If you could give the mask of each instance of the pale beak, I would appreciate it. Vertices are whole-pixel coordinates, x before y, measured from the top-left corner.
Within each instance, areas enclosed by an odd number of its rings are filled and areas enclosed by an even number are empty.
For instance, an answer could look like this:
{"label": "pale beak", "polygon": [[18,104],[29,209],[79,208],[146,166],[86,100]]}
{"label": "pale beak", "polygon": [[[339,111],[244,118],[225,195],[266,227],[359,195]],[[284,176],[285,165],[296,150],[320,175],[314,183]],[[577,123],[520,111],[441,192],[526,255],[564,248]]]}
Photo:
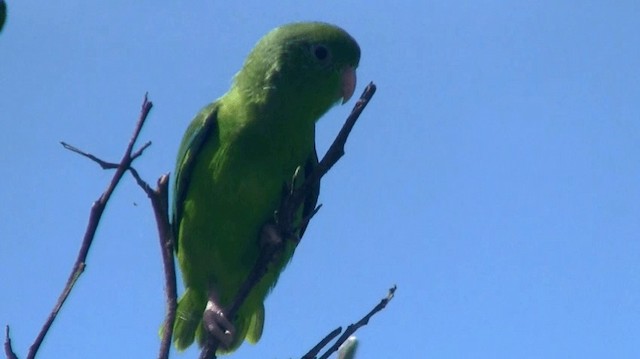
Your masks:
{"label": "pale beak", "polygon": [[352,96],[355,90],[356,84],[356,72],[354,67],[348,66],[342,71],[341,78],[341,90],[342,104],[346,103]]}

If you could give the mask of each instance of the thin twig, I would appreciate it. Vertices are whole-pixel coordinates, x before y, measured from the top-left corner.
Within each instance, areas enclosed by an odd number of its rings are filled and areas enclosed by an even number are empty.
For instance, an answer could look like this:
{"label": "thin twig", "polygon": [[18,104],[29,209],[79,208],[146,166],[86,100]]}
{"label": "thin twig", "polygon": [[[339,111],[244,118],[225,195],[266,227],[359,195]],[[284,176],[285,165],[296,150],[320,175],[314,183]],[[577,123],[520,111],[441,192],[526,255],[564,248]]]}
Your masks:
{"label": "thin twig", "polygon": [[5,353],[7,359],[18,359],[17,355],[13,352],[10,335],[10,330],[8,325],[6,326],[5,337],[5,341],[4,345]]}
{"label": "thin twig", "polygon": [[308,359],[315,358],[318,353],[332,340],[339,335],[342,331],[342,327],[338,327],[327,335],[321,341],[302,357],[302,359]]}
{"label": "thin twig", "polygon": [[394,285],[393,287],[389,289],[387,296],[380,301],[373,309],[357,322],[348,326],[346,329],[338,339],[319,359],[328,359],[331,354],[337,351],[342,344],[353,334],[360,328],[368,324],[369,320],[377,313],[384,309],[394,296],[397,286]]}
{"label": "thin twig", "polygon": [[[322,178],[329,170],[344,154],[344,146],[352,129],[360,115],[376,91],[376,86],[371,82],[366,88],[331,146],[318,165],[301,186],[290,192],[283,200],[277,214],[277,222],[280,233],[294,233],[294,218],[304,200],[318,184]],[[252,289],[266,273],[268,265],[272,260],[284,247],[284,243],[278,246],[264,246],[251,272],[239,290],[230,306],[225,312],[226,318],[234,318],[238,310]],[[215,359],[219,342],[213,336],[208,335],[199,357],[201,359]],[[290,238],[283,238],[284,241]]]}
{"label": "thin twig", "polygon": [[167,312],[163,326],[161,344],[158,359],[166,359],[169,357],[174,320],[176,315],[177,299],[177,293],[176,276],[174,260],[174,240],[168,215],[168,193],[169,175],[166,174],[160,177],[157,183],[157,189],[153,189],[141,178],[136,170],[131,167],[130,171],[140,187],[142,188],[151,200],[156,220],[162,254],[165,277],[165,288]]}
{"label": "thin twig", "polygon": [[107,162],[91,154],[81,150],[63,141],[60,141],[60,144],[66,149],[85,157],[95,162],[100,165],[102,169],[117,169],[121,165],[117,163]]}
{"label": "thin twig", "polygon": [[[107,203],[119,182],[131,165],[133,159],[131,154],[148,114],[152,107],[152,103],[147,100],[147,96],[145,95],[140,115],[133,135],[129,142],[126,150],[107,188],[97,200],[93,204],[91,209],[88,223],[78,255],[64,289],[61,294],[57,302],[38,335],[28,352],[27,359],[34,359],[42,343],[63,305],[70,294],[76,282],[86,267],[86,259],[97,230],[99,223]],[[110,164],[65,143],[62,143],[65,148],[89,158],[101,165],[101,168],[111,169]]]}
{"label": "thin twig", "polygon": [[317,186],[323,176],[333,167],[344,154],[344,148],[349,135],[360,115],[376,92],[376,85],[371,81],[365,89],[354,107],[334,141],[312,173],[308,176],[303,184],[299,187],[293,190],[291,194],[284,200],[279,211],[279,224],[284,233],[292,228],[293,221],[297,210],[313,188]]}
{"label": "thin twig", "polygon": [[150,147],[152,143],[150,140],[143,145],[136,151],[131,154],[131,160],[133,161],[142,155],[145,150],[149,147]]}

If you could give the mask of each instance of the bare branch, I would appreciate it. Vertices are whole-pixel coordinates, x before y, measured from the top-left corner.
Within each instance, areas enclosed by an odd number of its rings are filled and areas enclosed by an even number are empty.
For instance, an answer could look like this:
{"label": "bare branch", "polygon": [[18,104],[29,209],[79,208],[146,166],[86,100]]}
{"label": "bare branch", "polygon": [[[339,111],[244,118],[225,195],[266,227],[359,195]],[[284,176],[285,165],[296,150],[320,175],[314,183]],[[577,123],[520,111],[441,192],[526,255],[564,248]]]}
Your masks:
{"label": "bare branch", "polygon": [[151,201],[157,225],[163,262],[165,277],[165,288],[167,313],[163,324],[161,344],[158,359],[167,359],[169,356],[173,331],[173,324],[176,316],[177,298],[176,274],[174,260],[174,240],[169,219],[168,208],[168,194],[169,174],[161,175],[157,183],[157,189],[153,189],[141,178],[136,170],[131,167],[130,171],[140,187],[143,189]]}
{"label": "bare branch", "polygon": [[[352,129],[360,115],[376,91],[376,86],[371,82],[365,89],[333,143],[316,168],[300,187],[286,192],[290,194],[285,196],[277,213],[277,228],[282,237],[279,245],[268,245],[263,248],[252,270],[235,297],[230,307],[225,310],[226,318],[234,318],[238,310],[252,289],[261,279],[265,275],[268,265],[272,260],[284,247],[284,242],[291,238],[284,238],[284,234],[295,233],[294,224],[294,219],[305,198],[310,195],[312,190],[329,170],[344,154],[344,146]],[[218,342],[213,336],[209,335],[200,354],[200,359],[215,359]],[[263,228],[263,235],[267,228]],[[311,216],[304,220],[308,221]]]}
{"label": "bare branch", "polygon": [[338,327],[326,336],[315,346],[307,353],[301,358],[304,359],[310,359],[315,358],[318,353],[332,340],[339,335],[342,331],[342,327]]}
{"label": "bare branch", "polygon": [[119,164],[115,163],[107,162],[89,153],[83,151],[61,140],[60,143],[64,148],[87,158],[95,162],[100,165],[102,169],[114,169],[118,168]]}
{"label": "bare branch", "polygon": [[[156,220],[159,237],[165,276],[165,286],[167,313],[163,326],[161,344],[158,359],[165,359],[169,357],[172,336],[177,304],[177,290],[174,260],[174,241],[169,220],[168,207],[168,193],[169,175],[165,174],[158,179],[156,189],[152,188],[147,182],[143,180],[136,169],[131,166],[131,162],[141,156],[152,143],[148,141],[132,154],[132,147],[130,142],[126,153],[128,154],[121,164],[114,164],[105,161],[66,143],[61,142],[65,148],[90,159],[97,163],[104,169],[119,168],[124,163],[128,163],[127,169],[150,199]],[[150,109],[152,105],[145,96],[141,117],[134,131],[134,138],[138,136]]]}
{"label": "bare branch", "polygon": [[131,154],[131,157],[132,161],[136,159],[141,156],[146,149],[150,146],[151,146],[152,142],[150,141],[148,141],[136,151],[135,152]]}
{"label": "bare branch", "polygon": [[316,187],[322,178],[338,161],[344,154],[344,148],[349,135],[360,115],[376,92],[376,85],[371,81],[365,89],[349,115],[337,136],[328,150],[314,170],[301,186],[293,190],[291,194],[283,201],[279,210],[278,223],[285,234],[287,230],[291,230],[293,226],[293,222],[297,210],[311,191],[311,189]]}
{"label": "bare branch", "polygon": [[353,334],[360,328],[368,324],[369,320],[377,313],[384,309],[394,296],[397,286],[394,285],[393,287],[389,289],[387,296],[380,301],[373,309],[357,322],[348,326],[347,328],[337,341],[319,358],[322,359],[328,359],[331,354],[337,351],[342,344]]}
{"label": "bare branch", "polygon": [[8,325],[6,326],[5,337],[5,341],[4,345],[5,353],[7,359],[18,359],[18,358],[14,352],[13,352],[10,335],[10,330]]}
{"label": "bare branch", "polygon": [[[133,160],[132,151],[149,112],[153,105],[147,100],[147,96],[145,95],[140,115],[133,135],[129,142],[126,150],[107,188],[93,204],[91,209],[88,223],[78,255],[66,284],[57,302],[38,335],[28,352],[27,359],[34,359],[42,343],[63,305],[70,294],[76,282],[86,267],[86,259],[97,230],[100,220],[108,202],[116,187],[126,172],[130,167]],[[111,163],[101,160],[94,156],[80,150],[63,142],[63,146],[68,149],[84,156],[100,164],[102,168],[108,169],[113,168]]]}

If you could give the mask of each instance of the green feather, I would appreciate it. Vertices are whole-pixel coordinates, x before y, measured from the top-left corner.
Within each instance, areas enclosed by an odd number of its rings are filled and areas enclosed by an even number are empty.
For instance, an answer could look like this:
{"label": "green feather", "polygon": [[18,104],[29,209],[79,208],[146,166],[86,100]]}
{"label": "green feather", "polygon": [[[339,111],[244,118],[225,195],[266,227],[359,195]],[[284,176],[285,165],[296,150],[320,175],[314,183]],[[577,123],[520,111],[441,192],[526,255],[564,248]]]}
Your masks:
{"label": "green feather", "polygon": [[[209,291],[216,291],[221,307],[228,307],[256,261],[260,252],[259,237],[261,228],[272,219],[282,197],[283,186],[290,182],[296,169],[302,168],[302,175],[308,175],[318,162],[315,147],[315,122],[334,104],[351,96],[355,82],[353,69],[358,65],[360,53],[357,43],[342,29],[325,23],[297,23],[276,28],[259,41],[247,58],[241,71],[236,75],[231,89],[222,97],[202,110],[188,127],[179,150],[173,186],[172,223],[177,245],[177,256],[187,290],[178,303],[177,317],[174,326],[174,343],[178,349],[186,349],[196,338],[201,345],[205,336],[201,320]],[[263,302],[296,249],[293,241],[288,241],[282,255],[271,264],[265,276],[254,288],[233,320],[236,330],[234,342],[226,351],[234,351],[245,339],[255,343],[262,335],[265,313]],[[316,188],[313,195],[306,199],[300,217],[311,212],[315,206],[320,188]]]}

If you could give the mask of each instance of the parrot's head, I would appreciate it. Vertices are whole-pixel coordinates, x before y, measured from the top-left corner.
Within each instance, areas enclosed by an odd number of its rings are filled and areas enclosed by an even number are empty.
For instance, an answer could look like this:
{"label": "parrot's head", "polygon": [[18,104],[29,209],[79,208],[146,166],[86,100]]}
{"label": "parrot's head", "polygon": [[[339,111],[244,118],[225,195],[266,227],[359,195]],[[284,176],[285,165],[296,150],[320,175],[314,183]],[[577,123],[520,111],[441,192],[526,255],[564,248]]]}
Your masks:
{"label": "parrot's head", "polygon": [[356,41],[344,30],[334,25],[318,22],[305,22],[285,25],[272,30],[259,41],[247,58],[241,71],[236,75],[235,84],[244,92],[249,94],[254,100],[263,101],[284,110],[299,113],[305,112],[313,122],[320,117],[334,104],[347,102],[353,95],[356,84],[356,71],[360,58],[360,49]]}

